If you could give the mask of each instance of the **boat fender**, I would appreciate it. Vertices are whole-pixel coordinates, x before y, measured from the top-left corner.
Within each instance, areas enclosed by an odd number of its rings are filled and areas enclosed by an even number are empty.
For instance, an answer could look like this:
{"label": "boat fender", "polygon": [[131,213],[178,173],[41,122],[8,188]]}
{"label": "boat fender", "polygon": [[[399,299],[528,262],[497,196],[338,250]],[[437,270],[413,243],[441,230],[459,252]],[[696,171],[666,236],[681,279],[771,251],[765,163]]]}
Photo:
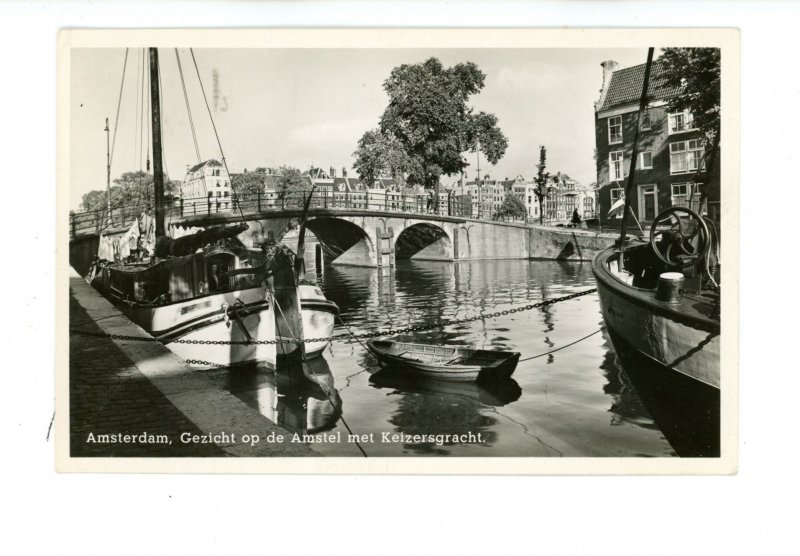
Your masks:
{"label": "boat fender", "polygon": [[660,274],[656,290],[656,297],[658,300],[670,303],[679,303],[681,300],[685,278],[683,274],[679,272],[667,272]]}

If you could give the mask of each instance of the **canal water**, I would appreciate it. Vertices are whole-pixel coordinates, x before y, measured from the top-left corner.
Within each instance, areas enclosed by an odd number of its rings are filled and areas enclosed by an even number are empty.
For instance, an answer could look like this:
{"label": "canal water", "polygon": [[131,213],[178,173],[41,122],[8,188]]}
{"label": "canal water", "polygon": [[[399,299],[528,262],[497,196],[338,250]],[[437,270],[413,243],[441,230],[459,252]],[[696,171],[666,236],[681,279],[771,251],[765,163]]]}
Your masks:
{"label": "canal water", "polygon": [[[335,342],[310,366],[317,384],[290,373],[235,369],[210,371],[219,384],[293,433],[319,435],[312,447],[324,456],[362,456],[359,447],[369,456],[519,456],[650,457],[707,455],[707,444],[682,443],[671,422],[665,425],[654,420],[622,365],[609,336],[602,328],[603,322],[596,293],[547,307],[396,337],[421,343],[449,344],[518,351],[522,358],[511,379],[490,387],[477,384],[414,379],[382,369],[361,343],[351,339]],[[595,286],[589,262],[498,260],[453,263],[398,261],[391,274],[376,269],[332,266],[317,270],[311,255],[307,261],[308,277],[316,280],[328,298],[338,304],[342,321],[353,334],[440,322],[487,314],[581,291]],[[480,442],[454,442],[441,435],[466,435],[480,436]],[[367,440],[371,432],[373,441],[348,442],[349,431]],[[587,336],[585,340],[559,351],[531,359]],[[335,334],[347,334],[347,329],[338,323]],[[435,435],[427,439],[413,435]]]}

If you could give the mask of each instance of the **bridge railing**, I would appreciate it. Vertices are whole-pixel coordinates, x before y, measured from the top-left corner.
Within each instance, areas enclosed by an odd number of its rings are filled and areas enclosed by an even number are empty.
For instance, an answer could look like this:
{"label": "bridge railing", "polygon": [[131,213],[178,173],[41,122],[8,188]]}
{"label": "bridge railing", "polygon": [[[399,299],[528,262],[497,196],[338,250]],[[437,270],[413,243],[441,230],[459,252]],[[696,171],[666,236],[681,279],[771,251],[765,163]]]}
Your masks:
{"label": "bridge railing", "polygon": [[[455,197],[442,195],[437,208],[433,196],[420,193],[379,190],[338,192],[328,188],[316,188],[311,200],[310,208],[345,210],[368,210],[409,213],[408,214],[471,217],[471,207],[456,202]],[[215,215],[255,214],[264,212],[302,209],[310,191],[304,190],[291,190],[284,193],[264,192],[241,193],[233,196],[215,196],[175,199],[165,206],[165,217],[167,221],[193,216]],[[106,210],[89,211],[70,214],[70,232],[73,237],[83,234],[98,233],[112,229],[129,227],[143,211],[152,214],[152,203],[144,203],[114,208],[110,213]]]}

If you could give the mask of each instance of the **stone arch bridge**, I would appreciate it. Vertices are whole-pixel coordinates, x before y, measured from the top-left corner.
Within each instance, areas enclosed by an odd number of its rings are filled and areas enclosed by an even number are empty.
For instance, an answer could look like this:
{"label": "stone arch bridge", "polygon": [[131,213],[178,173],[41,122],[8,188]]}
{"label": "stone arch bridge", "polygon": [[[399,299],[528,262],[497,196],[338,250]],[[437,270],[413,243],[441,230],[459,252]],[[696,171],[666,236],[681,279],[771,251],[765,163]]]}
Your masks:
{"label": "stone arch bridge", "polygon": [[[323,248],[327,264],[372,267],[392,265],[395,259],[407,259],[445,261],[495,259],[532,259],[530,228],[521,224],[485,221],[431,214],[425,215],[386,211],[319,208],[310,208],[306,228],[316,236]],[[256,246],[270,237],[279,241],[289,228],[291,220],[302,216],[302,211],[298,209],[245,214],[249,229],[239,236],[247,246]],[[188,216],[178,220],[172,220],[169,225],[220,224],[240,221],[240,216],[232,214],[220,215]]]}

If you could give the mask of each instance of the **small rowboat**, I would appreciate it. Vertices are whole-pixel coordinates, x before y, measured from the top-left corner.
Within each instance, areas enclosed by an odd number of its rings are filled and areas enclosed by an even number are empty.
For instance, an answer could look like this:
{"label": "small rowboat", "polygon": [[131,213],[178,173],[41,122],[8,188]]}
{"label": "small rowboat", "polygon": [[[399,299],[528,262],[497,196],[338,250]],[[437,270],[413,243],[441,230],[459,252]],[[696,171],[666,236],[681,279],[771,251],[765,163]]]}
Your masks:
{"label": "small rowboat", "polygon": [[458,381],[495,380],[504,379],[512,376],[521,353],[506,351],[478,350],[460,346],[446,346],[426,344],[418,344],[384,340],[369,340],[368,345],[371,352],[378,358],[382,365],[408,371],[425,377]]}

